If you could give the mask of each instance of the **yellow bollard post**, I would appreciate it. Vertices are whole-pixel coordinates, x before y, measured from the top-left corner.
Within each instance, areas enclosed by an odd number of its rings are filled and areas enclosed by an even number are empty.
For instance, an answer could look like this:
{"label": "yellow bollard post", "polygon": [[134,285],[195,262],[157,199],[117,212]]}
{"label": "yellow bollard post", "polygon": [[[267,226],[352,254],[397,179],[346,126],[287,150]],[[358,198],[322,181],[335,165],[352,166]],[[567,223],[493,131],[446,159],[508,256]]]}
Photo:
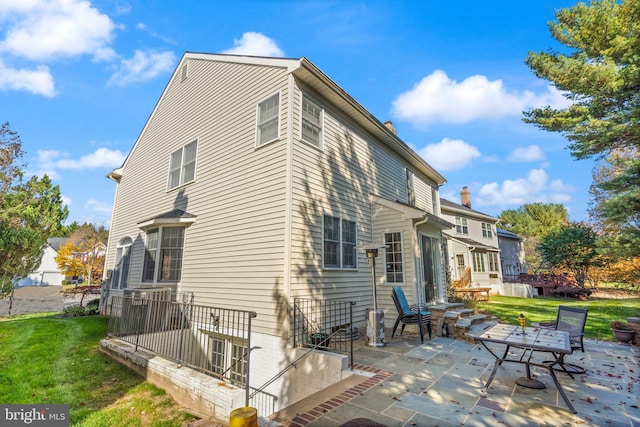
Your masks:
{"label": "yellow bollard post", "polygon": [[230,422],[229,427],[258,427],[257,414],[257,410],[252,407],[247,406],[245,407],[239,408],[232,411],[230,415]]}

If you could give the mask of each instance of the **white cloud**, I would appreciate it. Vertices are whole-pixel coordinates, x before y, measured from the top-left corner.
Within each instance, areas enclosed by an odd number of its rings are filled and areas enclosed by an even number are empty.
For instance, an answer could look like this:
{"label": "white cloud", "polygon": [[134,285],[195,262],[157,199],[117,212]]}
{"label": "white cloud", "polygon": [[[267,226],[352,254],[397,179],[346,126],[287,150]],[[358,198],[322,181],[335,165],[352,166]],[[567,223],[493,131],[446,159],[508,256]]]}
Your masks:
{"label": "white cloud", "polygon": [[98,148],[92,153],[82,156],[78,159],[70,159],[68,153],[55,150],[39,150],[37,153],[37,170],[34,174],[40,176],[46,174],[53,179],[60,179],[60,175],[59,170],[67,170],[104,169],[110,169],[120,166],[124,161],[126,156],[119,150],[112,150],[105,148]]}
{"label": "white cloud", "polygon": [[23,90],[38,95],[42,95],[48,97],[52,97],[56,95],[53,79],[48,67],[44,66],[38,66],[33,69],[18,69],[5,67],[0,60],[0,90]]}
{"label": "white cloud", "polygon": [[482,185],[478,193],[478,197],[473,200],[477,206],[519,206],[526,203],[541,202],[565,203],[571,200],[571,193],[575,191],[572,186],[565,184],[560,180],[554,180],[549,183],[547,173],[541,169],[531,169],[528,174],[527,177],[513,180],[505,180],[500,184],[495,182]]}
{"label": "white cloud", "polygon": [[84,208],[102,214],[106,213],[110,214],[112,211],[112,204],[108,203],[101,202],[93,198],[89,198],[84,205]]}
{"label": "white cloud", "polygon": [[449,171],[462,169],[466,166],[474,159],[481,155],[478,149],[462,140],[444,138],[438,143],[429,145],[418,152],[430,165],[440,171]]}
{"label": "white cloud", "polygon": [[527,147],[521,147],[517,148],[510,153],[507,160],[514,162],[532,162],[542,160],[546,159],[545,158],[544,154],[539,146],[535,145],[531,145]]}
{"label": "white cloud", "polygon": [[260,33],[252,32],[245,32],[240,40],[234,39],[234,47],[221,52],[227,54],[274,57],[283,57],[284,53],[277,45],[277,43],[272,39]]}
{"label": "white cloud", "polygon": [[106,84],[109,86],[119,86],[123,87],[135,83],[151,80],[162,73],[172,71],[175,65],[175,57],[174,53],[170,51],[158,52],[153,51],[147,52],[136,50],[132,59],[122,59],[118,68]]}
{"label": "white cloud", "polygon": [[0,41],[0,51],[8,52],[16,56],[34,60],[52,60],[61,57],[73,57],[88,54],[96,60],[110,60],[116,56],[114,51],[109,47],[115,26],[109,17],[93,7],[88,1],[74,0],[32,0],[29,1],[0,2],[0,22],[4,22],[6,30],[4,39]]}
{"label": "white cloud", "polygon": [[550,105],[555,108],[561,108],[568,105],[568,101],[553,87],[549,86],[546,93],[536,94],[530,91],[509,91],[500,80],[489,81],[486,76],[478,75],[471,76],[460,82],[449,78],[443,70],[437,70],[414,85],[412,89],[399,95],[392,103],[392,114],[399,119],[407,121],[418,127],[422,127],[436,123],[466,123],[482,119],[497,119],[508,116],[519,116],[525,110],[533,106],[539,106]]}

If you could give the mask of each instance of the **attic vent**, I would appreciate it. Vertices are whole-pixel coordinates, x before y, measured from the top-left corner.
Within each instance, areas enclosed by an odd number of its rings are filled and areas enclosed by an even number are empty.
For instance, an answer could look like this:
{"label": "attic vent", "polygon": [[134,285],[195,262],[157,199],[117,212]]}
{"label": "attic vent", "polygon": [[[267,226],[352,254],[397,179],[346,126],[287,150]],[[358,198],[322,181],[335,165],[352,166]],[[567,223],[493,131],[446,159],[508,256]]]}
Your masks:
{"label": "attic vent", "polygon": [[182,66],[181,73],[181,82],[185,81],[187,79],[188,73],[188,64],[186,63]]}

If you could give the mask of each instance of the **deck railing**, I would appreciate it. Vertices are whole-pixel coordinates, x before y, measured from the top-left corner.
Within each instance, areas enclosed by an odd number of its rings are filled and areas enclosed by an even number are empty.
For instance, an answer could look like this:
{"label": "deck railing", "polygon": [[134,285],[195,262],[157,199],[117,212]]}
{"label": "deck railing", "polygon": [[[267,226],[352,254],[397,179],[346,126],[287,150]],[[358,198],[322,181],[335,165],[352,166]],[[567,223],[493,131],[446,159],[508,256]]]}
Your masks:
{"label": "deck railing", "polygon": [[[125,297],[113,296],[110,303],[109,315],[108,336],[125,341],[135,346],[135,350],[143,348],[160,356],[226,381],[247,391],[246,399],[247,405],[249,398],[249,383],[251,322],[256,316],[256,312],[220,308],[173,301],[169,298],[163,299],[155,299],[136,296]],[[189,298],[178,298],[185,300]]]}

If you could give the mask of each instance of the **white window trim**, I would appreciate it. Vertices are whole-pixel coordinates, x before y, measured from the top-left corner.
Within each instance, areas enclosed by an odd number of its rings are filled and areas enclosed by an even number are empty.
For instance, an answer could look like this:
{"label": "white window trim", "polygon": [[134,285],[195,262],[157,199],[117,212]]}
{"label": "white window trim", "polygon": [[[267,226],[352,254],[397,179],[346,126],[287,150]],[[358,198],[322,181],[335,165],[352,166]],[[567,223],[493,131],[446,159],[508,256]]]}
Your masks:
{"label": "white window trim", "polygon": [[484,222],[481,223],[482,235],[485,238],[493,239],[493,228],[492,224]]}
{"label": "white window trim", "polygon": [[407,188],[407,204],[411,206],[416,206],[416,202],[415,179],[415,174],[410,168],[405,168],[405,177]]}
{"label": "white window trim", "polygon": [[[189,143],[185,144],[178,149],[172,151],[169,156],[169,163],[167,171],[167,192],[173,191],[184,186],[196,181],[197,172],[197,168],[199,148],[199,138],[194,138]],[[183,179],[184,159],[185,147],[193,143],[197,144],[196,145],[196,152],[194,160],[194,175],[192,180],[182,183]],[[170,187],[171,175],[171,158],[176,151],[181,151],[180,171],[179,184],[173,187]]]}
{"label": "white window trim", "polygon": [[[386,259],[382,260],[384,263],[384,268],[385,280],[387,283],[391,283],[395,285],[398,284],[404,284],[407,278],[406,275],[407,273],[405,269],[405,264],[404,260],[405,256],[404,243],[404,236],[402,230],[396,231],[388,231],[383,233],[382,240],[386,246],[386,235],[391,234],[400,233],[401,255],[401,260],[402,276],[403,280],[400,282],[391,282],[387,281],[387,276]],[[385,250],[385,259],[386,257],[386,248]]]}
{"label": "white window trim", "polygon": [[[256,103],[255,124],[255,149],[260,148],[270,144],[280,139],[281,125],[281,110],[282,106],[281,102],[282,98],[281,91],[277,91],[267,96],[260,100]],[[276,137],[270,140],[260,143],[259,136],[260,135],[259,128],[260,104],[275,96],[279,97],[278,98],[278,103],[277,126],[276,125],[277,130]]]}
{"label": "white window trim", "polygon": [[[468,220],[463,217],[457,216],[455,217],[456,233],[459,234],[468,235],[469,233]],[[458,231],[458,220],[460,220],[460,227],[461,231]],[[466,227],[466,231],[465,233],[465,229]]]}
{"label": "white window trim", "polygon": [[473,272],[476,273],[486,273],[487,271],[486,269],[485,254],[481,252],[472,252],[472,264]]}
{"label": "white window trim", "polygon": [[[142,259],[141,283],[148,284],[172,284],[181,283],[184,270],[184,263],[185,259],[184,257],[186,246],[186,232],[187,226],[180,224],[167,224],[165,225],[159,225],[156,227],[146,229],[144,245],[144,253]],[[161,244],[162,240],[163,229],[168,228],[172,228],[174,227],[183,227],[182,258],[180,268],[180,279],[176,280],[165,280],[159,281],[158,277],[160,270],[160,263],[161,265],[160,255],[162,248]],[[155,249],[155,255],[156,255],[153,274],[153,280],[145,280],[146,255],[148,240],[148,232],[154,230],[158,230],[158,237],[157,246]]]}
{"label": "white window trim", "polygon": [[[358,240],[358,234],[357,221],[352,220],[341,216],[337,216],[333,214],[324,213],[322,217],[322,228],[321,232],[322,246],[322,262],[323,270],[356,271],[358,268],[358,256],[357,249],[354,256],[355,266],[353,267],[343,267],[343,249],[342,230],[343,222],[344,220],[355,223],[355,234],[354,245]],[[339,229],[339,252],[338,257],[340,266],[325,266],[325,244],[324,246],[325,240],[324,233],[325,227],[325,223],[324,219],[326,215],[338,219],[340,224]]]}
{"label": "white window trim", "polygon": [[[127,284],[128,280],[123,283],[122,280],[123,274],[128,279],[130,271],[131,259],[131,252],[133,245],[133,239],[129,236],[123,236],[118,242],[116,246],[116,257],[115,261],[114,268],[112,272],[110,287],[113,290],[120,290],[127,289]],[[124,253],[128,248],[128,253],[126,254],[129,258],[129,262],[126,273],[121,269],[119,265],[124,257],[125,253]],[[114,289],[113,285],[115,278],[114,274],[118,274],[118,287]],[[121,250],[120,258],[118,258],[118,251]]]}
{"label": "white window trim", "polygon": [[[323,105],[314,98],[302,92],[302,97],[300,105],[300,140],[306,144],[323,152],[324,148],[325,121],[324,119],[325,113],[325,109]],[[320,118],[320,131],[319,144],[317,147],[312,141],[308,141],[303,138],[303,125],[304,121],[303,114],[303,105],[305,99],[306,99],[321,109]]]}

